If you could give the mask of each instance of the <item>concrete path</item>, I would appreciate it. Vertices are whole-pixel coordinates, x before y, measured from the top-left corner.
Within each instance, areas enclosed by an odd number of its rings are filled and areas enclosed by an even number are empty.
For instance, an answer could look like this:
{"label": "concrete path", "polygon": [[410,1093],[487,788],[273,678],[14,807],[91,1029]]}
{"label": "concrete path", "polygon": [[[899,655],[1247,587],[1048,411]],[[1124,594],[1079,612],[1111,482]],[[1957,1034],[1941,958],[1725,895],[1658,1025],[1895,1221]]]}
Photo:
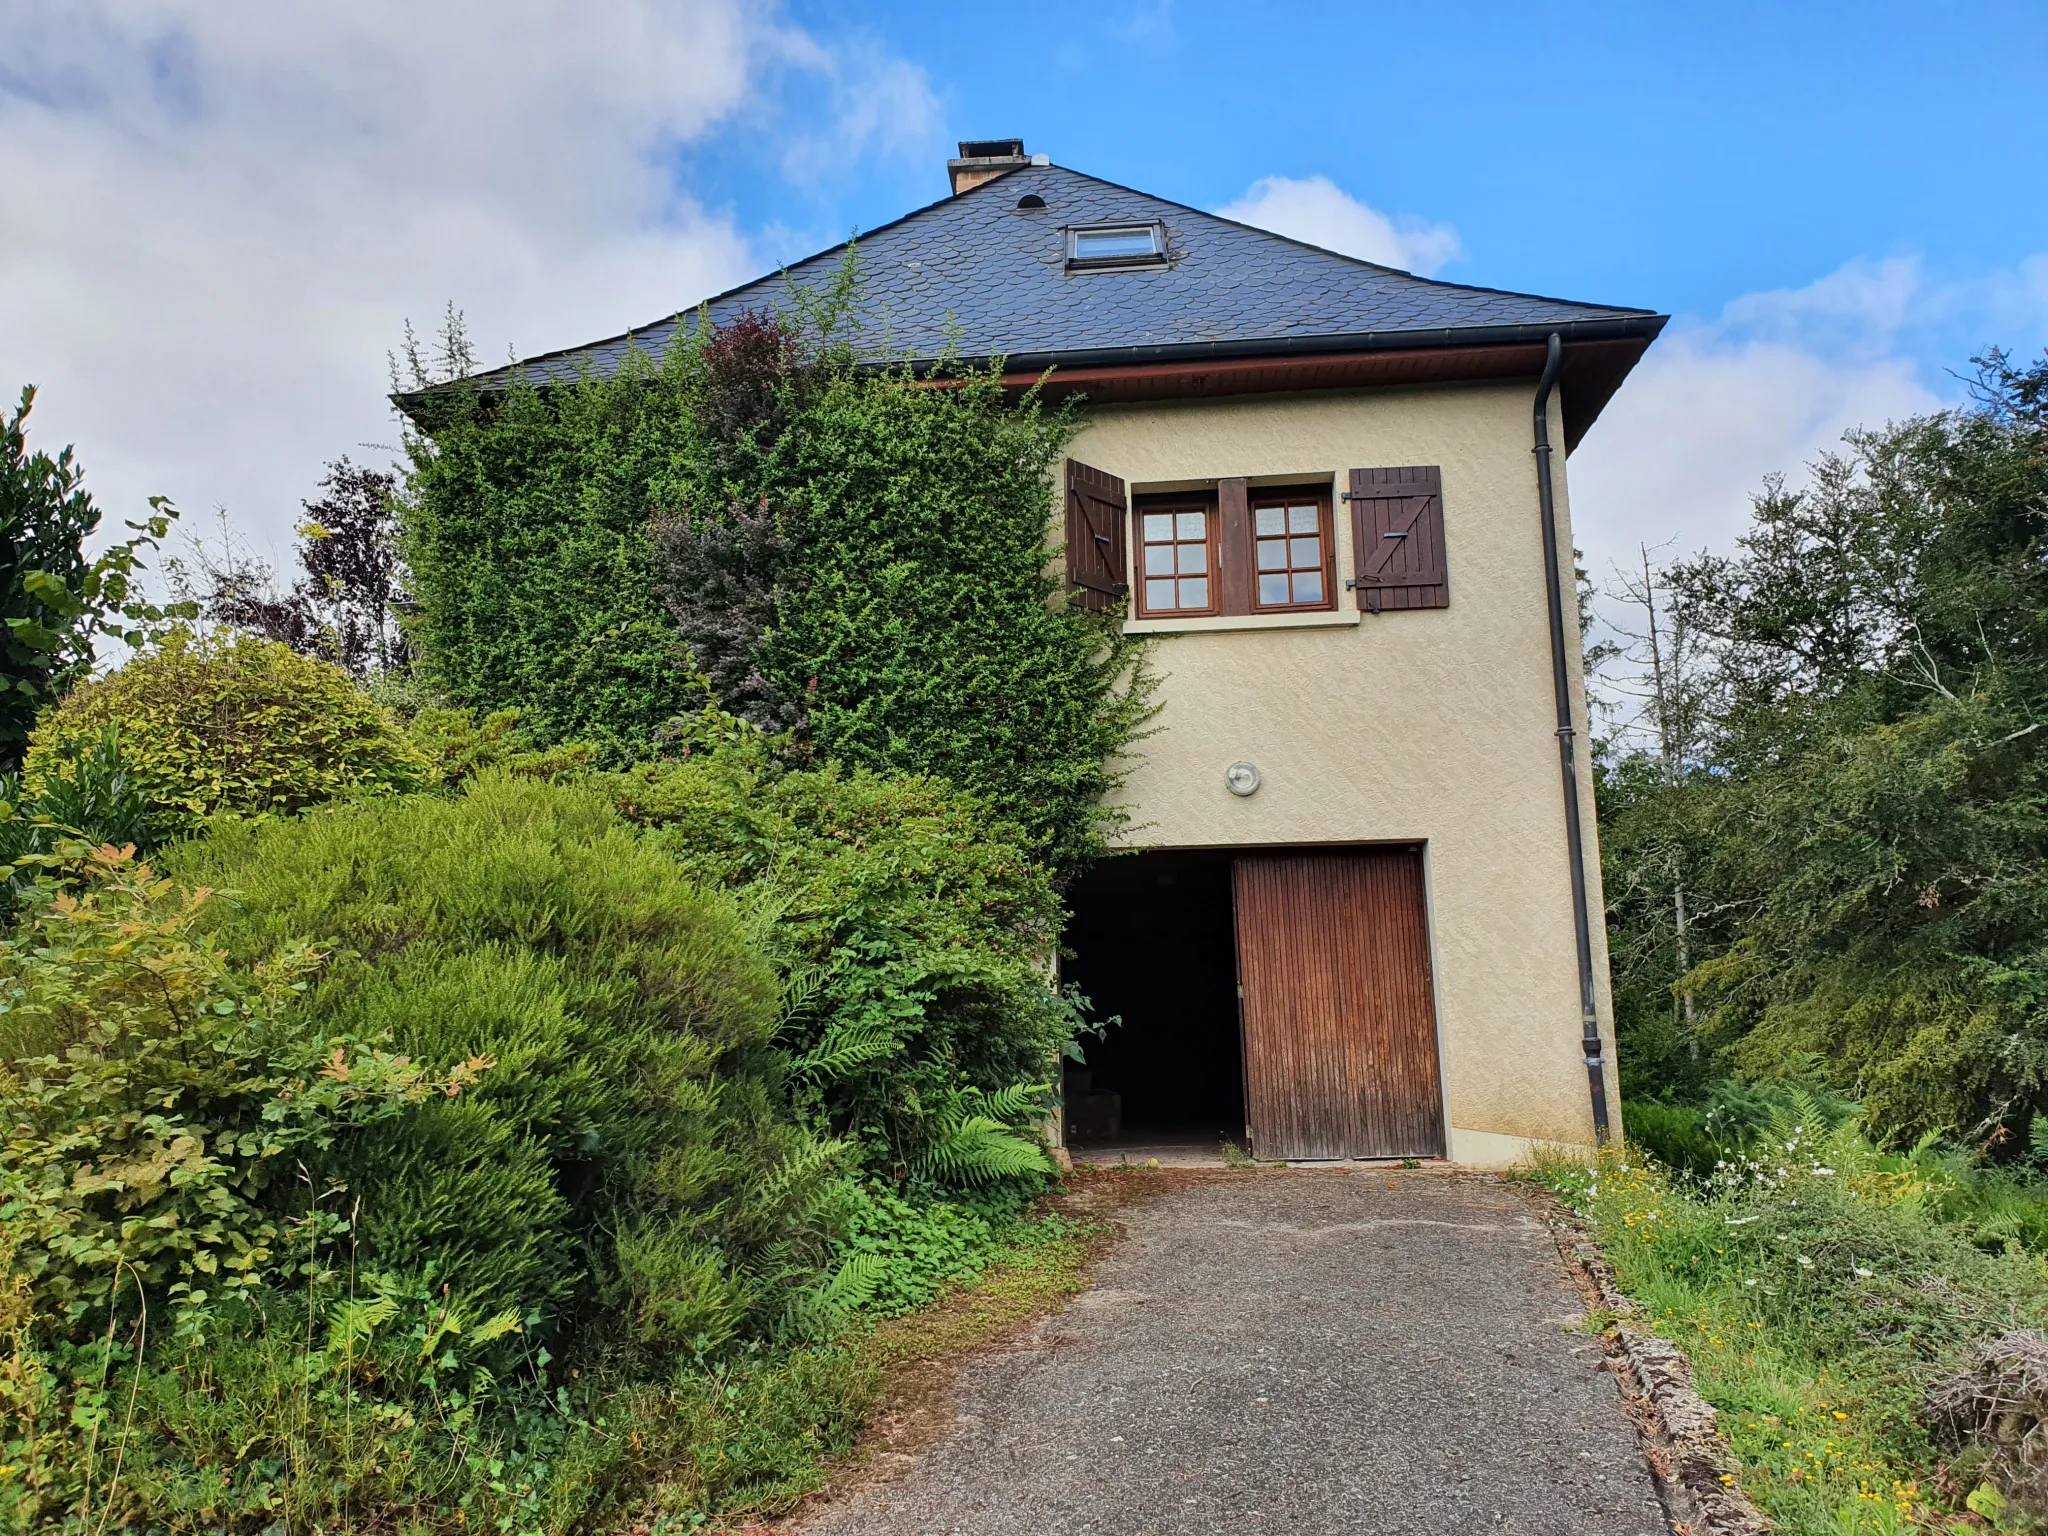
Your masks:
{"label": "concrete path", "polygon": [[1635,1435],[1596,1341],[1576,1330],[1582,1304],[1548,1234],[1512,1192],[1495,1181],[1447,1172],[1350,1169],[1204,1177],[1119,1211],[1128,1234],[1097,1267],[1093,1287],[1017,1347],[968,1364],[953,1403],[957,1424],[900,1476],[858,1490],[801,1522],[806,1536],[1162,1536],[1168,1533],[1383,1533],[1387,1536],[1665,1536],[1668,1531]]}

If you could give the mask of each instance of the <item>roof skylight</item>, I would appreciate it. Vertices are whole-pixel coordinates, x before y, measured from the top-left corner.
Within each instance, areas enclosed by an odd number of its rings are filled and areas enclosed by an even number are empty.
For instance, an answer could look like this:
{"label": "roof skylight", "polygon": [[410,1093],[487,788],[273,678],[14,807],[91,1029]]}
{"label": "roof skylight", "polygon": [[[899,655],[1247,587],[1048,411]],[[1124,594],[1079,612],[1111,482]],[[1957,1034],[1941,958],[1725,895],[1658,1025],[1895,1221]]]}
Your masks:
{"label": "roof skylight", "polygon": [[1071,271],[1162,265],[1166,259],[1163,227],[1156,223],[1072,227],[1068,229],[1066,267]]}

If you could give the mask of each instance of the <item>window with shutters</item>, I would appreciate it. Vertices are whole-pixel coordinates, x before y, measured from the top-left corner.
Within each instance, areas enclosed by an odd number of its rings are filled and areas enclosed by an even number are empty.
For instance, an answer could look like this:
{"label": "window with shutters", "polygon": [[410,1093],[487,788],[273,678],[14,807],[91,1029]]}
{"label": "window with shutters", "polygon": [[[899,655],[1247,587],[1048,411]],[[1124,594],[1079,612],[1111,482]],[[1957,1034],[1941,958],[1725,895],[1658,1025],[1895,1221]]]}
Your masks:
{"label": "window with shutters", "polygon": [[1142,496],[1136,499],[1136,517],[1139,529],[1139,614],[1147,617],[1206,614],[1217,612],[1217,515],[1213,495]]}
{"label": "window with shutters", "polygon": [[1329,495],[1326,489],[1312,487],[1250,491],[1249,499],[1254,611],[1329,609],[1335,606],[1334,553]]}

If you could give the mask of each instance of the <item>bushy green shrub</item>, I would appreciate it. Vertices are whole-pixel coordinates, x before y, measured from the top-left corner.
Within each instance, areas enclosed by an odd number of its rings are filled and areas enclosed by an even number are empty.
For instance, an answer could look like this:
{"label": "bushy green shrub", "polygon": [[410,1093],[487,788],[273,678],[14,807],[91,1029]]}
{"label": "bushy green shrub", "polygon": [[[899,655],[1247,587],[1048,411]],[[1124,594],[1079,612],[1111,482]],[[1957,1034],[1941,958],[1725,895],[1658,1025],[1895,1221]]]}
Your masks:
{"label": "bushy green shrub", "polygon": [[303,1004],[310,1027],[324,1034],[387,1030],[397,1047],[436,1069],[484,1054],[496,1064],[474,1092],[420,1106],[324,1172],[349,1184],[370,1262],[415,1268],[430,1256],[477,1309],[537,1312],[559,1325],[570,1299],[613,1298],[650,1344],[705,1337],[714,1345],[784,1304],[783,1285],[814,1273],[826,1239],[806,1213],[835,1170],[835,1151],[796,1130],[782,1106],[769,1037],[775,1022],[775,981],[728,898],[705,892],[626,824],[599,792],[495,772],[478,777],[456,794],[333,807],[294,822],[229,827],[177,850],[171,866],[182,879],[233,889],[211,930],[234,956],[256,956],[303,935],[335,952]]}
{"label": "bushy green shrub", "polygon": [[790,1004],[777,1041],[788,1055],[795,1101],[821,1128],[856,1141],[870,1171],[937,1191],[981,1188],[1006,1181],[1015,1193],[1034,1188],[1050,1169],[1033,1135],[1018,1129],[1041,1117],[1058,1060],[1078,1021],[1076,1005],[1049,984],[1061,913],[1048,873],[1027,851],[1022,834],[991,818],[986,806],[936,780],[833,768],[786,772],[773,765],[759,736],[741,725],[713,720],[716,741],[692,755],[594,781],[630,818],[653,829],[649,840],[705,884],[745,892],[767,942],[791,977]]}
{"label": "bushy green shrub", "polygon": [[96,1333],[123,1286],[197,1317],[213,1292],[245,1297],[281,1271],[285,1213],[278,1193],[300,1159],[316,1159],[435,1092],[453,1098],[489,1061],[472,1057],[439,1077],[354,1035],[303,1032],[282,1017],[319,963],[319,953],[291,942],[242,969],[193,933],[205,915],[209,893],[178,891],[122,850],[101,848],[77,896],[45,885],[0,949],[0,1106],[6,1129],[0,1156],[0,1213],[9,1225],[12,1259],[68,1339]]}
{"label": "bushy green shrub", "polygon": [[1707,1110],[1698,1106],[1643,1099],[1624,1102],[1624,1121],[1628,1141],[1645,1149],[1671,1170],[1695,1178],[1708,1177],[1727,1154],[1727,1147],[1706,1125]]}
{"label": "bushy green shrub", "polygon": [[35,718],[94,666],[96,642],[110,640],[132,646],[144,645],[177,620],[193,617],[194,605],[183,603],[166,608],[147,602],[137,578],[144,553],[156,550],[178,514],[163,497],[151,498],[149,517],[126,525],[134,536],[108,545],[96,559],[88,559],[84,546],[100,526],[101,513],[83,487],[84,471],[68,445],[55,456],[27,450],[26,424],[35,396],[33,387],[24,387],[13,415],[0,415],[0,679],[0,772],[17,772]]}
{"label": "bushy green shrub", "polygon": [[75,871],[86,851],[94,846],[131,847],[146,852],[155,844],[146,799],[121,760],[117,727],[109,725],[99,739],[68,762],[50,764],[34,794],[23,794],[15,775],[0,774],[0,918],[8,914],[29,892],[35,880]]}
{"label": "bushy green shrub", "polygon": [[158,648],[102,679],[83,682],[38,722],[31,739],[22,782],[29,793],[97,742],[110,724],[118,728],[124,767],[146,796],[158,835],[187,832],[217,812],[291,813],[334,798],[417,789],[427,781],[428,764],[394,724],[340,669],[250,635],[224,634],[203,638],[175,630]]}

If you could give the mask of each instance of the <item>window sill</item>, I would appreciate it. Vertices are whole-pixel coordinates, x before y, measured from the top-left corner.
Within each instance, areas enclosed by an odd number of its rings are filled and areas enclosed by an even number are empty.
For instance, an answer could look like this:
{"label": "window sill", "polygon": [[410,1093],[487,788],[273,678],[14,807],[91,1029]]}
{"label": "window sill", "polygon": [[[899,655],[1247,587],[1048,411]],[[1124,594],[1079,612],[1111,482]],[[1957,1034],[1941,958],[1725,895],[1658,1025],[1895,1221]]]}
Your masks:
{"label": "window sill", "polygon": [[1178,618],[1143,618],[1126,620],[1122,631],[1128,635],[1339,627],[1357,627],[1363,617],[1357,609],[1350,609]]}

